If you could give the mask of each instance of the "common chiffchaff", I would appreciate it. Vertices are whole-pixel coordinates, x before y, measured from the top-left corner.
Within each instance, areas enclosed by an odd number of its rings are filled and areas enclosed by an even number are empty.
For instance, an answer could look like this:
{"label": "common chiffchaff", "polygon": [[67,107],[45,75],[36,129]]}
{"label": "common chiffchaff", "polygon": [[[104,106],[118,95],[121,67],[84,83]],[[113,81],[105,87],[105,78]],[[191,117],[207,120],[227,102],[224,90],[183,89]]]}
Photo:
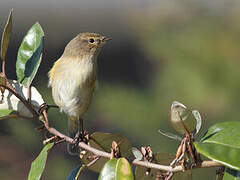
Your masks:
{"label": "common chiffchaff", "polygon": [[[97,58],[100,51],[104,44],[110,39],[95,33],[89,33],[87,32],[78,34],[75,38],[70,41],[65,48],[63,55],[55,62],[52,68],[49,73],[49,84],[52,88],[52,95],[55,103],[59,106],[60,110],[65,112],[68,116],[68,128],[69,136],[73,138],[80,132],[79,127],[82,126],[82,118],[84,114],[88,109],[92,98],[96,83],[97,73]],[[77,153],[77,148],[73,148],[73,145],[68,144],[68,152],[73,155]]]}

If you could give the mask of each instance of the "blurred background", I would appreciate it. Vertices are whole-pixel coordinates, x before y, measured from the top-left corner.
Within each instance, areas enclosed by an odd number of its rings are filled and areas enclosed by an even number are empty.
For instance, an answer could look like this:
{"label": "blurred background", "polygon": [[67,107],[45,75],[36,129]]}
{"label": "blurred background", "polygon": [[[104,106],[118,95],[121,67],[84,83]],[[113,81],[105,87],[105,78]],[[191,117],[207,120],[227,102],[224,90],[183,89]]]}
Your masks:
{"label": "blurred background", "polygon": [[[210,125],[224,121],[238,120],[240,105],[239,97],[240,87],[239,69],[240,65],[240,20],[240,2],[236,0],[181,0],[123,0],[119,1],[99,0],[90,1],[86,0],[77,1],[73,0],[43,0],[39,1],[21,0],[1,0],[0,5],[0,30],[2,34],[10,9],[13,8],[13,34],[7,57],[7,74],[10,79],[16,79],[15,66],[17,51],[25,34],[32,25],[38,21],[44,29],[45,35],[45,46],[41,65],[33,84],[40,92],[47,103],[52,104],[51,89],[47,88],[47,74],[53,64],[61,55],[66,44],[80,32],[96,32],[111,37],[112,41],[105,45],[99,57],[98,88],[95,94],[90,108],[85,117],[85,125],[89,132],[119,132],[124,134],[132,143],[136,147],[151,145],[154,152],[176,152],[179,142],[165,138],[158,133],[158,129],[163,129],[174,133],[168,122],[168,115],[171,103],[175,100],[200,111],[204,122],[200,135],[204,133]],[[44,134],[36,131],[40,123],[27,120],[2,120],[0,124],[0,177],[7,180],[20,179],[26,179],[32,162],[41,151]],[[51,151],[42,180],[50,180],[66,179],[70,172],[80,163],[79,159],[69,156],[66,151],[66,145],[63,144]],[[66,116],[55,109],[51,109],[49,113],[51,124],[66,134]],[[201,170],[194,170],[192,174],[194,180],[204,179],[209,180],[215,179],[215,169],[205,169]],[[81,179],[97,179],[98,175],[94,173],[85,172]]]}

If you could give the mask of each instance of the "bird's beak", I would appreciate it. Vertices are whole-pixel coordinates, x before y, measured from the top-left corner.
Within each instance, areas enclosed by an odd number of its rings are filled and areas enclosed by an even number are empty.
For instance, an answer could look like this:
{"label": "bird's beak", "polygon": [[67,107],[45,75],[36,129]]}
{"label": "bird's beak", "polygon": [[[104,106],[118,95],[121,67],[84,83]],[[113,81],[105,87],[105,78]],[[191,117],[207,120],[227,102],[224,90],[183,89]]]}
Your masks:
{"label": "bird's beak", "polygon": [[106,42],[112,39],[112,38],[107,37],[103,37],[102,42]]}

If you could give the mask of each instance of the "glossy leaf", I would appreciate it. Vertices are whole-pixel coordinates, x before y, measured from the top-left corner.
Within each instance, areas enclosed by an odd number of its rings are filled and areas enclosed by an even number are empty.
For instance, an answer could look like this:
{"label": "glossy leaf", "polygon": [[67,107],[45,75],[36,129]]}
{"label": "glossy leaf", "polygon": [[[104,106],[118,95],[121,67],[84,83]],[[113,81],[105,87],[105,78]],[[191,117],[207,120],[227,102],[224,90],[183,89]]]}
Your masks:
{"label": "glossy leaf", "polygon": [[[135,170],[135,176],[137,180],[156,180],[157,173],[159,175],[162,173],[166,173],[163,171],[159,171],[155,169],[149,169],[141,166],[137,166]],[[156,153],[155,155],[154,153],[154,158],[152,162],[155,163],[157,163],[163,165],[169,165],[174,158],[175,160],[175,156],[167,153]],[[177,180],[182,179],[187,180],[191,180],[191,171],[187,171],[185,172],[181,172],[177,173],[173,176],[172,180]]]}
{"label": "glossy leaf", "polygon": [[99,178],[99,180],[122,180],[120,179],[129,180],[134,180],[134,175],[133,177],[132,169],[128,161],[124,158],[118,158],[120,159],[113,158],[106,163],[101,171]]}
{"label": "glossy leaf", "polygon": [[[5,96],[0,104],[0,110],[10,110],[16,111],[20,114],[19,115],[25,116],[32,117],[32,115],[30,112],[20,100],[13,94],[6,89],[3,95]],[[37,90],[35,87],[31,86],[31,91],[32,95],[31,102],[33,105],[37,107],[44,103],[44,101],[41,95]],[[27,97],[27,88],[25,87],[15,80],[9,80],[10,84],[15,88],[20,95],[26,99]]]}
{"label": "glossy leaf", "polygon": [[231,169],[227,168],[227,169],[224,174],[223,180],[240,180],[240,171],[238,171]]}
{"label": "glossy leaf", "polygon": [[23,40],[19,49],[17,58],[16,67],[16,74],[17,72],[18,81],[26,87],[28,87],[31,83],[35,76],[39,67],[41,60],[44,42],[44,33],[39,23],[35,23],[30,29],[27,33]]}
{"label": "glossy leaf", "polygon": [[[121,134],[117,133],[115,134],[107,133],[95,132],[90,136],[89,145],[97,149],[102,150],[106,152],[110,152],[111,150],[112,145],[112,141],[116,141],[117,143],[121,142],[120,149],[121,155],[124,157],[129,158],[133,158],[132,149],[132,147],[130,141],[125,137]],[[109,159],[102,157],[100,157],[92,166],[88,167],[88,169],[96,172],[100,172],[105,163],[109,160]],[[94,154],[90,152],[88,152],[82,156],[82,162],[86,165],[92,161],[92,160],[88,158],[94,155]]]}
{"label": "glossy leaf", "polygon": [[175,134],[168,132],[167,132],[163,130],[160,130],[159,128],[158,132],[164,136],[168,137],[169,138],[174,139],[178,141],[182,141],[182,137],[179,136]]}
{"label": "glossy leaf", "polygon": [[186,106],[179,102],[175,101],[174,101],[171,106],[170,115],[169,119],[170,123],[174,130],[180,134],[185,134],[186,130],[190,132],[193,132],[196,127],[197,122],[193,114]]}
{"label": "glossy leaf", "polygon": [[77,175],[79,171],[82,166],[80,165],[78,166],[74,169],[72,171],[68,177],[67,176],[67,180],[75,180],[75,178]]}
{"label": "glossy leaf", "polygon": [[236,170],[240,170],[240,122],[236,121],[232,121],[234,122],[227,122],[216,124],[209,128],[207,133],[204,136],[199,143],[197,142],[194,143],[196,148],[200,153],[213,160],[223,164],[224,165],[228,167]]}
{"label": "glossy leaf", "polygon": [[46,145],[43,149],[39,155],[32,163],[30,171],[28,176],[28,180],[38,180],[40,179],[42,174],[44,170],[48,155],[50,151],[54,144],[55,143],[50,143]]}
{"label": "glossy leaf", "polygon": [[3,32],[1,43],[1,58],[4,62],[6,60],[6,56],[7,52],[11,37],[12,29],[12,14],[13,10],[11,10],[9,14],[8,19]]}

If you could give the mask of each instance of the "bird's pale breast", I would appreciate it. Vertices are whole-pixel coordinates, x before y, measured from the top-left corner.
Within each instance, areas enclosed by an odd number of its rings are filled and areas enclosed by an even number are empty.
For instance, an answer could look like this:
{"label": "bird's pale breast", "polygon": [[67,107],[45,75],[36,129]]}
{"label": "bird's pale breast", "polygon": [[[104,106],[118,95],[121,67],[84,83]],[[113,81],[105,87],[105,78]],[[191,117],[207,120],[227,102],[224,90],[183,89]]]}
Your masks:
{"label": "bird's pale breast", "polygon": [[54,66],[49,74],[50,78],[50,85],[52,86],[52,90],[53,98],[55,102],[64,112],[70,116],[82,117],[87,110],[90,104],[95,87],[96,75],[96,68],[94,63],[90,60],[83,61],[71,60],[60,59],[54,64]]}

